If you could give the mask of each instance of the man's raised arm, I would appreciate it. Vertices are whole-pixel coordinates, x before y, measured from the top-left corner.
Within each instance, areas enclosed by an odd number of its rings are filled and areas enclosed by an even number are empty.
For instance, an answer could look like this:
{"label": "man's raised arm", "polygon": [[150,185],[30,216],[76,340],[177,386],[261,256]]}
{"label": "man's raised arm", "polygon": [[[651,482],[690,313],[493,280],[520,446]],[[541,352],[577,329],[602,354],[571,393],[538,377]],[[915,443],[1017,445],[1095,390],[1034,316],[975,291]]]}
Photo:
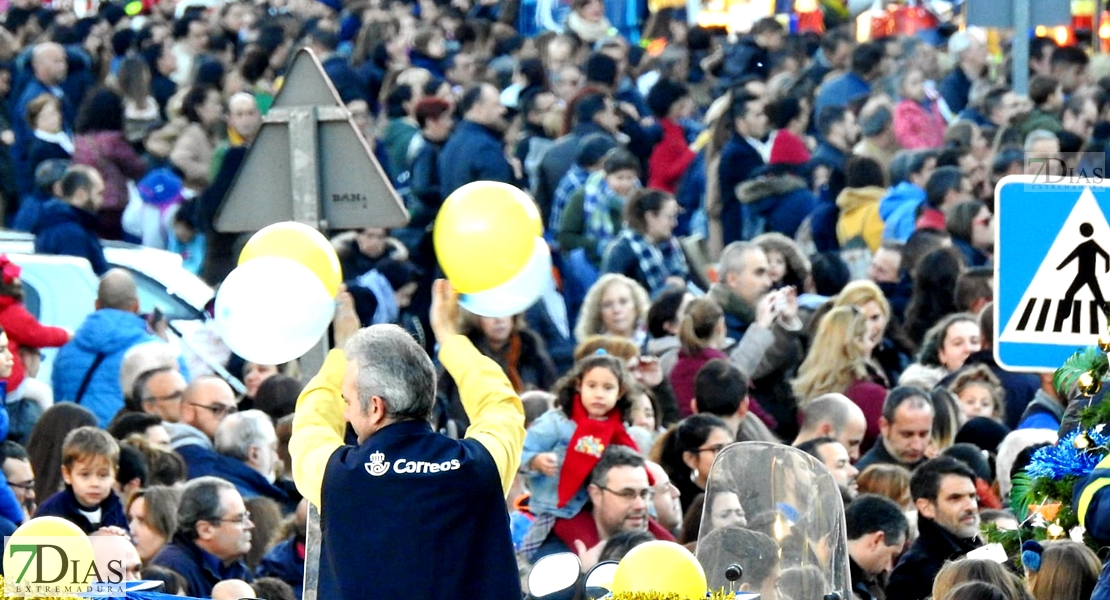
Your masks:
{"label": "man's raised arm", "polygon": [[480,353],[466,337],[458,333],[456,324],[458,314],[457,295],[447,280],[437,280],[434,287],[431,314],[431,325],[440,346],[439,360],[457,383],[464,408],[471,422],[466,437],[478,441],[490,452],[498,468],[504,492],[508,492],[519,465],[525,435],[523,406],[507,377],[496,362]]}

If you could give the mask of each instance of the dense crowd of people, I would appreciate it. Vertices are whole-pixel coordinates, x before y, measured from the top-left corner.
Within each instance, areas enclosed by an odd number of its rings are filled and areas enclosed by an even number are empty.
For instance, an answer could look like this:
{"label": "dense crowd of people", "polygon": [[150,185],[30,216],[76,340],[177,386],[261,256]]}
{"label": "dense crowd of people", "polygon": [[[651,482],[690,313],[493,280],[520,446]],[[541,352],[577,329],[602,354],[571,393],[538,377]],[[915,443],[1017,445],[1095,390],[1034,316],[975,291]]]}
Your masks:
{"label": "dense crowd of people", "polygon": [[[484,478],[483,499],[504,482],[506,527],[521,571],[551,552],[577,552],[586,567],[653,538],[696,546],[702,523],[738,529],[747,546],[776,549],[780,543],[743,491],[705,495],[713,460],[726,445],[742,440],[794,445],[829,468],[844,497],[853,593],[861,599],[1089,599],[1102,569],[1100,558],[1077,541],[1052,541],[1023,554],[1025,569],[965,555],[983,544],[982,523],[1016,528],[1009,501],[1012,479],[1040,448],[1075,426],[1067,411],[1075,390],[1055,389],[1050,374],[1009,373],[994,360],[993,191],[1002,176],[1034,172],[1029,156],[1056,173],[1100,166],[1110,136],[1110,59],[1042,38],[1032,39],[1028,94],[1011,91],[1008,46],[972,27],[927,37],[895,36],[859,42],[851,24],[832,23],[825,33],[791,33],[774,17],[761,18],[738,37],[689,24],[684,10],[608,0],[549,3],[425,0],[280,0],[191,6],[175,1],[108,3],[79,16],[68,3],[16,0],[7,6],[0,33],[0,185],[5,225],[34,234],[36,252],[86,257],[100,280],[96,308],[75,332],[38,322],[24,305],[19,266],[0,256],[0,374],[5,377],[0,528],[8,532],[33,515],[61,515],[92,535],[126,535],[135,547],[134,570],[190,597],[299,599],[303,592],[308,501],[324,501],[325,555],[337,561],[356,539],[328,524],[328,507],[355,519],[360,508],[343,495],[344,466],[404,428],[461,440],[436,452],[465,452],[464,462],[423,463]],[[412,390],[412,409],[362,390],[385,371],[357,379],[355,403],[338,357],[306,388],[318,436],[290,443],[303,374],[296,363],[263,366],[232,357],[226,367],[246,385],[242,396],[220,377],[190,367],[158,324],[139,315],[136,281],[105,261],[102,240],[123,240],[168,250],[214,287],[233,269],[244,238],[214,230],[215,216],[300,48],[311,48],[410,214],[408,227],[331,232],[346,286],[339,302],[349,361],[365,370],[382,338],[354,332],[359,326],[396,325],[409,334],[432,363],[405,356],[437,376],[434,388]],[[447,311],[435,323],[433,280],[440,275],[431,233],[441,203],[462,185],[484,179],[518,186],[535,200],[555,262],[554,286],[522,314],[496,318]],[[491,389],[505,408],[520,396],[527,426],[521,446],[473,410]],[[374,535],[375,544],[405,536],[403,511]],[[59,347],[49,382],[35,378],[45,347]],[[752,576],[743,585],[776,599],[775,578]],[[500,529],[500,510],[485,502],[480,521]],[[329,567],[373,587],[357,567]],[[353,429],[344,446],[340,396]],[[474,556],[505,556],[492,540]],[[476,598],[507,595],[476,586]],[[397,488],[407,503],[425,494]],[[404,420],[430,421],[428,432]]]}

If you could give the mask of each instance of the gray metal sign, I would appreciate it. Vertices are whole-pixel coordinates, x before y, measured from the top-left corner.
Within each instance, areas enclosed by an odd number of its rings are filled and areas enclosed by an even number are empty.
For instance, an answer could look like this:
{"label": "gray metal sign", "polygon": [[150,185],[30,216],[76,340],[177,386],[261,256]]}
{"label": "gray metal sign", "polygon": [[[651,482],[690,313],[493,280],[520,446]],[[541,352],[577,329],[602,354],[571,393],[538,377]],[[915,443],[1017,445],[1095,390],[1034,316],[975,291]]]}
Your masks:
{"label": "gray metal sign", "polygon": [[262,127],[214,220],[215,229],[222,232],[249,232],[281,221],[297,221],[321,230],[372,227],[399,227],[408,223],[408,215],[403,204],[323,69],[317,57],[307,48],[298,52],[272,107],[264,119]]}
{"label": "gray metal sign", "polygon": [[996,0],[968,0],[966,4],[966,22],[968,26],[973,26],[993,28],[1015,28],[1015,5],[1024,2],[1026,6],[1030,7],[1031,21],[1030,26],[1042,25],[1046,26],[1069,25],[1071,21],[1071,0],[1016,0],[1012,2],[1000,2]]}

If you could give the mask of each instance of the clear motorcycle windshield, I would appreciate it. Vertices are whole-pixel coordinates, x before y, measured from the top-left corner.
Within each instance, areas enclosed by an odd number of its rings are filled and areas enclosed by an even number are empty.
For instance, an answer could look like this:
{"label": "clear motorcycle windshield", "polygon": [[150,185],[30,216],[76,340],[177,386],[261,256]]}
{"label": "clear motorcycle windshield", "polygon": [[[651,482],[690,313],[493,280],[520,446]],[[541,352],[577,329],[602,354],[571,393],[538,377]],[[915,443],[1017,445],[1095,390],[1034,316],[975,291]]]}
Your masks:
{"label": "clear motorcycle windshield", "polygon": [[[760,442],[743,442],[730,445],[721,451],[716,458],[707,481],[705,501],[696,554],[705,571],[710,589],[762,594],[761,600],[821,600],[830,592],[839,592],[843,598],[851,598],[843,501],[837,484],[829,470],[813,457],[789,446]],[[734,581],[737,570],[732,565],[740,566],[741,577]]]}

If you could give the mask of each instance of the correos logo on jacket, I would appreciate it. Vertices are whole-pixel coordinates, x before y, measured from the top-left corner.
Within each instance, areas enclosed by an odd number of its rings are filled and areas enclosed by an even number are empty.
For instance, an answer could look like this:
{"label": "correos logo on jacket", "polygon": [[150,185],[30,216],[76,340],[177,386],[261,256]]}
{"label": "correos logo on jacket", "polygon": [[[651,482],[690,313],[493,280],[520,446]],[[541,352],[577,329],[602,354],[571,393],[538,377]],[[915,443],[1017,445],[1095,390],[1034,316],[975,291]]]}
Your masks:
{"label": "correos logo on jacket", "polygon": [[[392,462],[392,470],[398,474],[431,474],[457,470],[461,468],[461,463],[457,458],[449,461],[437,462],[413,461],[402,458]],[[379,451],[371,454],[369,462],[364,463],[364,467],[368,474],[375,477],[382,476],[390,470],[390,464],[383,453]]]}

